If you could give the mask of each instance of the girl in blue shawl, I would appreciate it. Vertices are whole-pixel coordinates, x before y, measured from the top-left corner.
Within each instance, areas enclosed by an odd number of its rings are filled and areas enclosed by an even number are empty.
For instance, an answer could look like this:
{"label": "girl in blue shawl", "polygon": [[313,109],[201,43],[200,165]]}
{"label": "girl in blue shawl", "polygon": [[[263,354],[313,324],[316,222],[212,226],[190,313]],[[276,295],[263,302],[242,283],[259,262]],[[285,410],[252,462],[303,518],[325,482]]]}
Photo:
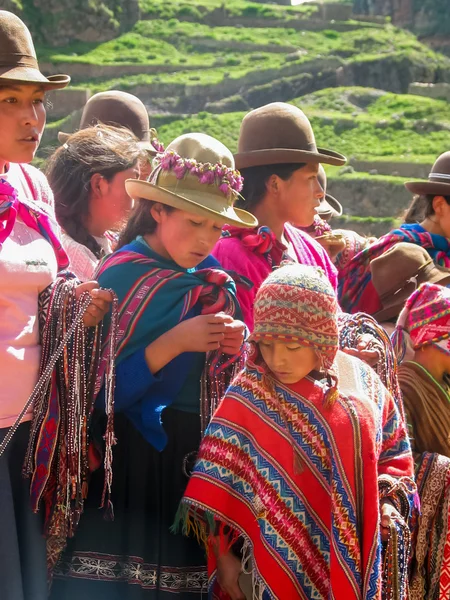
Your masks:
{"label": "girl in blue shawl", "polygon": [[170,527],[174,520],[203,431],[230,379],[232,369],[240,364],[245,325],[234,317],[239,314],[234,281],[209,254],[219,238],[224,223],[253,228],[257,220],[247,212],[233,208],[233,203],[243,184],[231,154],[219,141],[202,134],[189,134],[177,138],[157,160],[149,182],[127,180],[127,191],[138,202],[119,243],[119,249],[102,262],[97,274],[100,285],[114,290],[119,300],[119,324],[117,332],[109,331],[109,335],[117,335],[115,418],[114,478],[111,495],[115,516],[114,521],[104,521],[98,511],[103,489],[103,476],[100,469],[93,474],[88,498],[78,531],[56,569],[51,598],[70,600],[84,597],[98,600],[165,599],[177,594],[184,600],[195,598],[207,590],[206,559],[195,541],[171,534]]}

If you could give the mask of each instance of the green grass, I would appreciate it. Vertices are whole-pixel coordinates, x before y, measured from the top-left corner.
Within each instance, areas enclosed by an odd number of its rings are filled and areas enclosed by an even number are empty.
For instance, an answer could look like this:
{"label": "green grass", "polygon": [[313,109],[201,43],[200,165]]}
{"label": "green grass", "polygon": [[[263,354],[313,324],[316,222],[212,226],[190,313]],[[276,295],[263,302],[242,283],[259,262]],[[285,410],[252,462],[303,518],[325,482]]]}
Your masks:
{"label": "green grass", "polygon": [[[373,161],[396,161],[432,164],[437,156],[450,148],[450,113],[447,102],[417,96],[394,94],[368,88],[330,88],[295,100],[292,103],[303,109],[312,122],[318,145],[339,151],[350,158]],[[239,112],[216,114],[202,112],[196,115],[179,117],[167,115],[152,117],[152,126],[157,126],[160,139],[167,144],[181,134],[196,131],[207,133],[221,140],[232,150],[236,150],[240,124],[245,113]],[[63,120],[47,125],[48,138],[62,126]],[[348,178],[360,178],[367,175],[356,172],[344,174]],[[341,176],[338,168],[329,167],[331,177]],[[391,177],[392,182],[404,182],[401,177]],[[385,176],[374,175],[370,178],[387,180]],[[424,132],[423,127],[429,127],[434,130]]]}
{"label": "green grass", "polygon": [[318,10],[317,6],[301,5],[293,7],[249,2],[242,0],[196,0],[195,3],[191,0],[172,1],[168,0],[140,0],[140,7],[143,15],[167,19],[173,18],[192,19],[198,21],[214,11],[220,9],[224,11],[227,16],[248,18],[271,19],[307,18],[314,15]]}
{"label": "green grass", "polygon": [[[425,120],[432,122],[434,127],[440,123],[444,126],[443,118],[447,117],[450,127],[450,116],[449,111],[445,114],[445,102],[413,96],[377,92],[360,88],[337,88],[321,91],[292,102],[304,110],[312,122],[318,144],[341,152],[347,156],[372,160],[402,160],[406,162],[430,163],[434,161],[435,157],[450,148],[450,128],[439,131],[429,131],[425,134],[417,127]],[[177,136],[190,131],[204,131],[220,139],[232,149],[236,151],[239,128],[244,113],[229,113],[216,115],[205,112],[198,115],[173,121],[159,128],[159,134],[162,140],[167,143]],[[350,115],[337,108],[349,102],[348,98],[359,97],[364,94],[371,96],[372,101],[365,110],[360,108]],[[331,103],[338,110],[332,111],[328,102],[326,113],[321,108],[328,93]],[[400,116],[389,111],[389,106],[403,109],[408,116]],[[354,177],[360,176],[355,173],[347,176]]]}
{"label": "green grass", "polygon": [[396,185],[403,187],[405,182],[412,178],[406,178],[395,176],[378,174],[374,175],[362,171],[346,172],[346,168],[324,165],[327,174],[327,178],[331,180],[334,179],[354,181],[354,180],[367,181],[367,180],[371,181]]}
{"label": "green grass", "polygon": [[[205,67],[209,65],[214,46],[204,53],[205,41],[218,47],[219,53],[224,44],[232,50],[234,44],[241,43],[248,46],[248,50],[239,50],[240,55],[252,53],[252,45],[258,46],[265,45],[286,47],[301,51],[308,58],[321,57],[331,55],[353,60],[362,60],[363,56],[368,59],[396,53],[417,53],[425,60],[442,61],[450,63],[417,40],[411,33],[388,26],[375,29],[362,25],[359,29],[342,33],[332,30],[318,31],[298,31],[291,28],[211,27],[197,23],[184,22],[172,19],[167,21],[159,20],[138,22],[131,32],[126,33],[113,40],[99,44],[80,43],[59,49],[40,47],[38,53],[40,60],[56,63],[64,62],[98,64],[180,64],[180,60],[190,64],[202,64],[203,54]],[[272,53],[273,59],[276,60],[276,53]]]}

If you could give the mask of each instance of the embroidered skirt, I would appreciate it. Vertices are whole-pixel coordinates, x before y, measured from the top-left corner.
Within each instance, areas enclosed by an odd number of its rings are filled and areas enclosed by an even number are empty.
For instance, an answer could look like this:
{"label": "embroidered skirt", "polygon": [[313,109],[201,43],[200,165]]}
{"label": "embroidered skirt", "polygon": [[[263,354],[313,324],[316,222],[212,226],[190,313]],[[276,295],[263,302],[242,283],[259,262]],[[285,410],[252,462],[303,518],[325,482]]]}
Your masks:
{"label": "embroidered skirt", "polygon": [[[0,600],[47,600],[48,595],[45,541],[42,534],[43,527],[42,516],[32,513],[30,505],[29,480],[22,477],[22,468],[29,437],[30,423],[26,422],[20,425],[0,461]],[[9,429],[0,429],[0,440],[1,442]]]}
{"label": "embroidered skirt", "polygon": [[183,462],[186,455],[197,450],[200,442],[200,420],[198,415],[167,408],[162,417],[169,442],[163,452],[156,451],[141,435],[124,415],[116,415],[115,429],[118,442],[114,449],[112,502],[114,506],[114,521],[104,519],[104,511],[99,510],[103,481],[103,469],[94,473],[91,481],[88,499],[78,530],[55,570],[50,600],[79,600],[83,598],[99,600],[160,600],[172,598],[176,595],[184,600],[207,598],[207,571],[204,551],[194,539],[171,533],[170,528],[174,522],[178,506],[188,481],[183,471]]}

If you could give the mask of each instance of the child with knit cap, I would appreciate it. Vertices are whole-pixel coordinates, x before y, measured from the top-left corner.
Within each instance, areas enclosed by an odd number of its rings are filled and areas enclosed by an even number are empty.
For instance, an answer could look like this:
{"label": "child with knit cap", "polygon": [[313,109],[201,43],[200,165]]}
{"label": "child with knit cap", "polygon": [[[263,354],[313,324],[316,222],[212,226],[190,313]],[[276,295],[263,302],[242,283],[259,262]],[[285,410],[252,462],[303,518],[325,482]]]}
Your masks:
{"label": "child with knit cap", "polygon": [[[180,509],[186,532],[192,529],[208,548],[211,588],[218,598],[237,600],[253,597],[288,600],[314,598],[381,599],[381,556],[380,531],[384,540],[393,532],[400,541],[392,567],[404,556],[406,565],[409,540],[406,525],[414,492],[412,456],[406,431],[396,406],[377,376],[364,362],[338,351],[339,337],[337,319],[339,308],[333,287],[321,269],[300,265],[288,265],[275,270],[260,287],[254,302],[255,327],[251,339],[251,352],[245,368],[233,382],[210,424],[201,445],[196,465]],[[251,591],[244,594],[242,572],[252,573]],[[398,598],[406,597],[406,579],[399,577],[400,586]]]}

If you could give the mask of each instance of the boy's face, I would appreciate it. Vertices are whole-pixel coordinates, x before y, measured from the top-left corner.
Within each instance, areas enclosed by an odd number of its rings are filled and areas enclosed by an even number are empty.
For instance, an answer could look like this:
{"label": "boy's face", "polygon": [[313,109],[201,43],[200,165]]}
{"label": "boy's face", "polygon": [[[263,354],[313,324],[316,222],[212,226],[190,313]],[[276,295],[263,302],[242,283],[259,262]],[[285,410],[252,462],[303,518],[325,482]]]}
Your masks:
{"label": "boy's face", "polygon": [[292,384],[298,382],[306,376],[312,371],[320,368],[320,359],[314,350],[309,347],[292,342],[286,343],[270,340],[263,340],[259,342],[259,348],[266,364],[276,379],[284,384]]}

